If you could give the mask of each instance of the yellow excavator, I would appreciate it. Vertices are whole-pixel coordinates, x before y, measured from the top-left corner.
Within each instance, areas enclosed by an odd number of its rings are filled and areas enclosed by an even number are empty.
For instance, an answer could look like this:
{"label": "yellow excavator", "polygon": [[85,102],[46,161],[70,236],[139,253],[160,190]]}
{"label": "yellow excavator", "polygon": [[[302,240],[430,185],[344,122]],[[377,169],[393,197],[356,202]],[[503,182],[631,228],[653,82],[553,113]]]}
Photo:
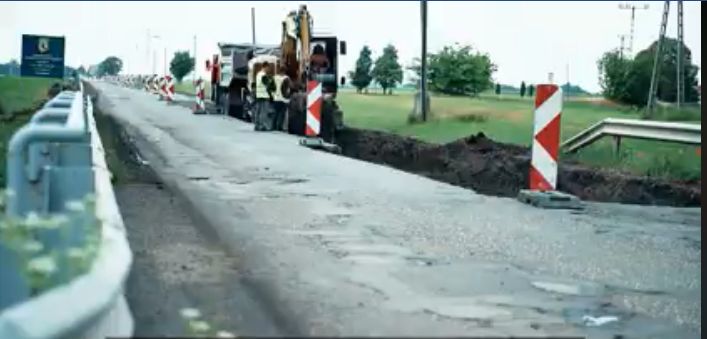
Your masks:
{"label": "yellow excavator", "polygon": [[[337,132],[343,128],[343,114],[335,101],[339,82],[338,68],[339,64],[339,55],[346,55],[346,41],[339,41],[335,35],[314,35],[312,31],[313,21],[311,16],[305,5],[301,5],[297,11],[290,12],[282,23],[282,38],[280,48],[280,58],[278,67],[283,67],[290,80],[288,116],[288,132],[297,135],[304,135],[306,119],[306,86],[308,81],[315,80],[322,84],[323,101],[321,113],[321,124],[320,137],[327,142],[333,142]],[[345,84],[345,78],[341,76],[341,84]]]}
{"label": "yellow excavator", "polygon": [[[339,41],[335,35],[328,34],[314,35],[312,31],[313,20],[305,5],[301,5],[298,10],[290,12],[282,22],[282,37],[280,45],[264,45],[219,43],[220,70],[216,76],[215,103],[223,113],[247,121],[252,120],[252,86],[255,76],[264,62],[275,63],[275,72],[283,67],[290,80],[283,94],[289,99],[287,133],[298,135],[305,135],[306,111],[306,85],[308,80],[315,80],[322,83],[323,99],[320,126],[320,137],[327,142],[333,142],[337,131],[343,128],[343,115],[336,102],[339,75],[338,71],[339,55],[346,55],[346,41]],[[312,68],[312,55],[315,50],[319,52],[316,58],[327,60],[326,66]],[[341,77],[341,84],[345,83],[345,78]]]}

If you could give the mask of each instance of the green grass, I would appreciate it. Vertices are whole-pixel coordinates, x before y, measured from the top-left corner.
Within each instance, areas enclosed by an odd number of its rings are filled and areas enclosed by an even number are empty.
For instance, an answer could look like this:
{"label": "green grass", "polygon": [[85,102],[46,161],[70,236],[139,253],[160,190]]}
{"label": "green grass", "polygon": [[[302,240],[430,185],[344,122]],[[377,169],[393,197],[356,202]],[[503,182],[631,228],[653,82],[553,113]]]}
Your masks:
{"label": "green grass", "polygon": [[57,81],[56,79],[36,78],[4,77],[0,77],[0,102],[6,114],[36,107],[42,99],[46,99],[47,91],[51,85]]}
{"label": "green grass", "polygon": [[[431,100],[432,119],[424,124],[407,124],[407,118],[413,107],[413,92],[399,92],[389,97],[375,92],[365,95],[356,94],[352,89],[339,92],[338,101],[344,113],[345,124],[354,127],[381,130],[436,143],[444,143],[480,132],[497,141],[529,146],[531,144],[533,112],[533,99],[510,95],[497,96],[492,93],[483,93],[479,98],[457,97],[434,95]],[[623,139],[620,155],[614,154],[612,140],[608,139],[599,141],[574,155],[562,155],[592,166],[615,168],[637,174],[645,174],[683,179],[701,179],[701,158],[697,154],[697,147],[669,144],[653,141]],[[639,111],[591,97],[568,98],[563,106],[561,140],[565,140],[593,124],[607,117],[640,119]],[[701,121],[700,107],[691,107],[680,111],[665,109],[655,116],[662,120],[682,120]]]}
{"label": "green grass", "polygon": [[[185,80],[181,83],[175,83],[175,92],[190,95],[195,95],[195,87],[191,81]],[[206,94],[210,93],[210,83],[206,82],[208,83],[205,83],[205,92]]]}
{"label": "green grass", "polygon": [[39,105],[46,99],[48,90],[56,80],[52,79],[36,78],[0,77],[0,104],[4,111],[4,115],[0,117],[0,188],[5,187],[5,178],[7,145],[14,132],[29,120],[33,112],[27,111],[35,108]]}

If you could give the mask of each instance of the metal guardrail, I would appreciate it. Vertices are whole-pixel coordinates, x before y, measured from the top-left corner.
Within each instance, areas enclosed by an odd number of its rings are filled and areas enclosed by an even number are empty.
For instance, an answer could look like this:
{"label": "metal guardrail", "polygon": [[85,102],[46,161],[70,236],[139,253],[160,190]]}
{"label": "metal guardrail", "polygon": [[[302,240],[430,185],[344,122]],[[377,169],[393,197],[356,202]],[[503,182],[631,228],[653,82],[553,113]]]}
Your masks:
{"label": "metal guardrail", "polygon": [[[96,128],[90,96],[84,103],[83,86],[79,92],[62,92],[50,101],[32,117],[31,121],[14,134],[8,147],[8,192],[6,214],[12,218],[22,218],[31,213],[47,215],[64,215],[68,221],[60,230],[44,231],[36,239],[47,249],[62,250],[86,242],[85,227],[88,220],[99,227],[97,250],[90,267],[84,273],[69,280],[53,284],[51,288],[35,296],[31,292],[28,282],[20,273],[15,253],[0,242],[0,338],[30,339],[129,337],[133,331],[133,320],[124,297],[123,286],[128,274],[132,259],[121,216],[113,192],[102,144]],[[89,195],[95,198],[95,210],[71,210],[69,206]],[[58,265],[58,281],[67,276],[68,268]],[[67,236],[60,240],[57,233]]]}
{"label": "metal guardrail", "polygon": [[660,141],[696,145],[701,145],[701,125],[699,124],[653,121],[624,119],[607,118],[577,134],[563,142],[561,146],[565,151],[571,153],[589,145],[605,136],[612,136],[616,138],[616,147],[619,148],[621,138],[630,138],[656,140]]}

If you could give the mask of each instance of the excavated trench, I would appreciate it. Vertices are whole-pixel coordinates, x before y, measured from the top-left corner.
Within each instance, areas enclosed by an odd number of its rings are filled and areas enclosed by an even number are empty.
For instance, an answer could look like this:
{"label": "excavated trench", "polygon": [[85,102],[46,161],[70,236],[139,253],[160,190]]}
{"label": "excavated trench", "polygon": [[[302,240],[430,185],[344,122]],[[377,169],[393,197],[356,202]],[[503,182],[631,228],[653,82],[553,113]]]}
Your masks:
{"label": "excavated trench", "polygon": [[[472,189],[478,193],[492,196],[515,197],[521,189],[527,188],[530,159],[530,149],[526,147],[496,142],[479,133],[441,145],[383,132],[348,127],[338,133],[336,143],[341,147],[343,156],[384,165],[461,187]],[[610,202],[647,205],[659,205],[681,207],[701,207],[701,182],[674,181],[646,176],[640,176],[584,166],[580,164],[562,161],[558,170],[558,190],[572,194],[586,201]],[[207,111],[214,112],[216,107],[207,105]]]}
{"label": "excavated trench", "polygon": [[[337,137],[337,142],[345,156],[384,165],[454,185],[472,189],[478,193],[496,196],[515,197],[521,189],[527,188],[530,159],[530,149],[526,147],[496,142],[479,133],[442,145],[428,143],[412,138],[376,131],[346,128]],[[558,190],[578,196],[581,200],[649,205],[662,205],[682,207],[698,207],[701,203],[701,188],[699,182],[670,181],[651,177],[631,175],[569,163],[561,163],[558,172]]]}

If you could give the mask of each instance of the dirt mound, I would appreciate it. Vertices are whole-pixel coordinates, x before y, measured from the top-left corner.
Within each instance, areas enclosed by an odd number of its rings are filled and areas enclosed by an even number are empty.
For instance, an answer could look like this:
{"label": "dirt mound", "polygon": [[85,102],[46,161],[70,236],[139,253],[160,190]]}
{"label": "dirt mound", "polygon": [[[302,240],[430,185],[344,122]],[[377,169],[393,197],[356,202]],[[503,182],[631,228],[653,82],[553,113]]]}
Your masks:
{"label": "dirt mound", "polygon": [[[346,128],[338,137],[337,142],[346,156],[385,165],[459,186],[472,189],[479,193],[497,196],[515,197],[520,189],[528,188],[528,178],[530,159],[530,149],[520,146],[495,142],[480,133],[442,145],[428,143],[412,138],[399,136],[383,132]],[[584,200],[610,202],[680,206],[700,206],[701,189],[699,184],[667,181],[653,178],[630,175],[592,168],[571,163],[564,163],[559,167],[558,180],[558,189],[577,196]]]}

